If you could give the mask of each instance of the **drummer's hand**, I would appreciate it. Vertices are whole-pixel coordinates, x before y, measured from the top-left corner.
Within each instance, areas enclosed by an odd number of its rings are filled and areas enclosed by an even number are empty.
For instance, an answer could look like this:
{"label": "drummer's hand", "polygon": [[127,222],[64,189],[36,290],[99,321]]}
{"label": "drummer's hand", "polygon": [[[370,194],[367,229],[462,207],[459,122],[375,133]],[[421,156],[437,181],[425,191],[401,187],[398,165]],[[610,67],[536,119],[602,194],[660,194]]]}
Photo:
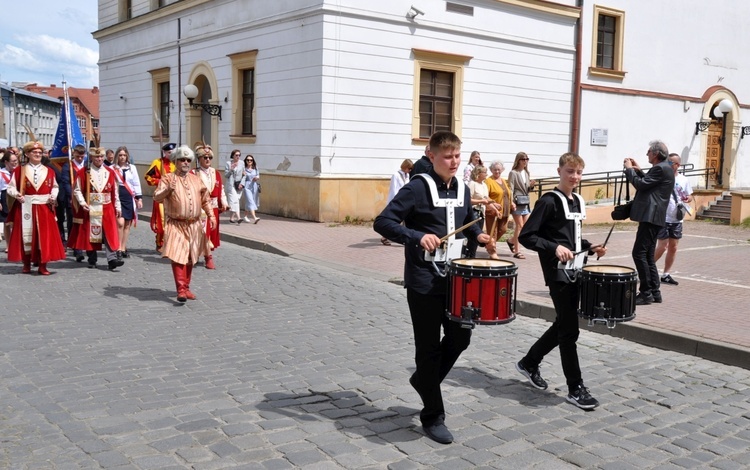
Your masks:
{"label": "drummer's hand", "polygon": [[431,253],[435,251],[441,244],[440,238],[433,234],[427,234],[422,237],[420,242],[420,246],[426,251]]}
{"label": "drummer's hand", "polygon": [[573,252],[567,248],[559,244],[556,249],[556,256],[559,261],[564,263],[574,258]]}
{"label": "drummer's hand", "polygon": [[595,245],[591,247],[590,246],[590,251],[592,251],[597,255],[597,259],[605,255],[607,251],[607,250],[606,246],[599,245]]}
{"label": "drummer's hand", "polygon": [[487,244],[494,240],[489,235],[485,233],[481,233],[477,238],[478,243]]}

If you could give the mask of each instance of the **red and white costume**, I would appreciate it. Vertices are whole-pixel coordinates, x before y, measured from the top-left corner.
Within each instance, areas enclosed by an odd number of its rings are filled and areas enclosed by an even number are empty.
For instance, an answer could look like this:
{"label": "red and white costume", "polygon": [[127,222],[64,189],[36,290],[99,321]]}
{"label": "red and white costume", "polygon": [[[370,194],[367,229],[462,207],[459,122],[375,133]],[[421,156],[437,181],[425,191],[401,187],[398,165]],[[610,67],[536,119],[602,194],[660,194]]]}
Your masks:
{"label": "red and white costume", "polygon": [[[98,167],[91,165],[90,169],[84,168],[78,171],[73,192],[75,198],[78,203],[73,219],[74,223],[69,239],[68,246],[75,249],[89,251],[97,251],[102,250],[102,245],[105,241],[111,251],[119,250],[119,240],[116,214],[120,212],[120,201],[117,181],[113,171],[104,165]],[[89,211],[84,210],[83,205],[89,205]]]}
{"label": "red and white costume", "polygon": [[52,205],[56,200],[59,190],[54,171],[40,164],[36,165],[29,163],[15,169],[7,188],[8,197],[16,199],[22,195],[25,202],[16,200],[10,210],[7,220],[14,224],[8,244],[8,261],[24,261],[24,273],[29,273],[31,262],[40,264],[40,274],[45,264],[51,261],[64,260],[66,255],[57,226],[55,212]]}

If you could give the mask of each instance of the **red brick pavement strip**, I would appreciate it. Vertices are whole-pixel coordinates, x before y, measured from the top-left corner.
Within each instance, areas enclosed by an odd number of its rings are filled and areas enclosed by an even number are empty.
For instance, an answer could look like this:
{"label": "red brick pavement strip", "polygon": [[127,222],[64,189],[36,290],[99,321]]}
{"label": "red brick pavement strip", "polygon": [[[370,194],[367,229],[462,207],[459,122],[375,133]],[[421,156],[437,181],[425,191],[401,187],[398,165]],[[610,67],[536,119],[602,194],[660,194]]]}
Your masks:
{"label": "red brick pavement strip", "polygon": [[[637,307],[634,321],[619,324],[610,331],[602,324],[590,328],[596,331],[648,345],[676,351],[750,369],[750,271],[746,268],[750,259],[750,230],[702,221],[686,221],[672,275],[680,286],[662,285],[664,303]],[[222,240],[319,264],[385,281],[399,281],[403,273],[403,247],[395,243],[390,246],[381,245],[379,236],[371,227],[310,222],[259,214],[262,220],[257,224],[229,224],[227,214],[221,216]],[[552,319],[554,315],[535,253],[525,250],[526,260],[513,259],[503,243],[500,257],[518,265],[517,293],[519,314]],[[619,223],[609,240],[607,256],[598,261],[590,259],[588,264],[607,264],[634,267],[630,253],[636,230],[635,223]],[[594,243],[603,241],[610,226],[606,225],[584,226],[585,237]],[[151,213],[144,211],[140,215],[148,219]],[[480,248],[479,257],[487,257]],[[664,259],[657,264],[662,268]],[[143,207],[150,207],[149,200]]]}

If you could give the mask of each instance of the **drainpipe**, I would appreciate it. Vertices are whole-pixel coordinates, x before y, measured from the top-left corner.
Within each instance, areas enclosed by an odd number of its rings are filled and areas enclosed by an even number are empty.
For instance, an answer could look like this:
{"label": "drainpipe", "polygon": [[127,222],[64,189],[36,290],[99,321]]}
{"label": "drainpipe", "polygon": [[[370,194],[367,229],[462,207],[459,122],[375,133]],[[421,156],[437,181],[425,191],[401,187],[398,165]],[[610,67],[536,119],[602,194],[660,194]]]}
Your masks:
{"label": "drainpipe", "polygon": [[581,56],[582,52],[582,32],[583,10],[583,0],[577,0],[576,5],[580,10],[579,18],[576,23],[575,32],[575,71],[572,95],[571,123],[570,140],[569,151],[577,154],[579,149],[580,131],[581,99],[581,82],[582,68],[581,64],[582,60]]}

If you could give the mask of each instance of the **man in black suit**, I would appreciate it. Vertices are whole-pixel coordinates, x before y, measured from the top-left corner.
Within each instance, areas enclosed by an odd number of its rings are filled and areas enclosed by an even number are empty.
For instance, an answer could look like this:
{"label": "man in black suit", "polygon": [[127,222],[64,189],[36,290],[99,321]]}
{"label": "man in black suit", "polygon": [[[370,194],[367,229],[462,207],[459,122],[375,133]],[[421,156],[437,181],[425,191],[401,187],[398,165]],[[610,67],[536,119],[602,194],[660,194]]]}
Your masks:
{"label": "man in black suit", "polygon": [[632,255],[640,281],[639,293],[636,299],[636,305],[645,305],[662,302],[662,297],[660,291],[660,280],[654,257],[658,231],[665,225],[666,213],[675,181],[674,173],[667,160],[669,153],[667,147],[663,142],[657,140],[649,143],[647,154],[648,160],[652,166],[645,174],[631,157],[624,160],[625,176],[629,183],[633,185],[637,191],[632,204],[630,219],[639,223],[634,245],[632,251]]}
{"label": "man in black suit", "polygon": [[433,166],[431,161],[428,155],[430,151],[430,145],[428,144],[425,148],[425,154],[415,163],[413,168],[410,173],[410,177],[422,173],[429,173]]}

